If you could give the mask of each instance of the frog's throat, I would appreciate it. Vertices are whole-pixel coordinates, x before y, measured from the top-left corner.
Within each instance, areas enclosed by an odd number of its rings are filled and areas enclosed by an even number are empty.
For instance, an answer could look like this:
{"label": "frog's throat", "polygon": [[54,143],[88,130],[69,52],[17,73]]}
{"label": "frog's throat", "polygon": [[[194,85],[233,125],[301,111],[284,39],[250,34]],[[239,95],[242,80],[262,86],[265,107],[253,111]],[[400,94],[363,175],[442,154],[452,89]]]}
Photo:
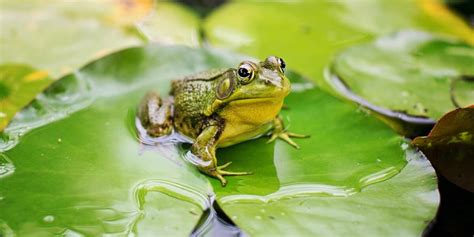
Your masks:
{"label": "frog's throat", "polygon": [[[227,102],[217,99],[212,103],[213,104],[208,105],[204,111],[204,115],[206,116],[210,116],[211,115],[221,107],[221,105],[225,104]],[[255,97],[253,98],[245,98],[233,100],[234,101],[242,101],[244,100],[249,103],[253,101],[257,102],[258,101],[272,100],[276,98],[274,97]]]}

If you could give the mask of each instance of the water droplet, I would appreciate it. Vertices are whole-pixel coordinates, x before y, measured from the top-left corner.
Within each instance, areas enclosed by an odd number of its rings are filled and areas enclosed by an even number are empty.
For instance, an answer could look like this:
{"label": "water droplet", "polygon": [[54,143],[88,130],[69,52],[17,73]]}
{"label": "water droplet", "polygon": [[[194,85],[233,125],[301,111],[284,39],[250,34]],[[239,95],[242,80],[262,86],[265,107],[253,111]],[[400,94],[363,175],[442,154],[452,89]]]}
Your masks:
{"label": "water droplet", "polygon": [[43,220],[44,222],[49,223],[53,222],[55,220],[54,216],[50,215],[48,215],[44,217]]}
{"label": "water droplet", "polygon": [[400,172],[401,171],[397,168],[392,166],[387,168],[371,174],[360,179],[359,181],[361,188],[365,187],[372,184],[384,181],[392,177]]}
{"label": "water droplet", "polygon": [[0,154],[0,178],[2,178],[12,174],[14,172],[15,168],[15,167],[11,161],[9,160],[5,154]]}
{"label": "water droplet", "polygon": [[262,219],[262,217],[257,215],[256,217],[255,215],[255,219],[260,220]]}
{"label": "water droplet", "polygon": [[383,161],[380,159],[375,160],[379,163]]}
{"label": "water droplet", "polygon": [[57,141],[59,142],[57,143],[59,143],[63,142],[62,141],[61,137],[60,139],[59,137]]}
{"label": "water droplet", "polygon": [[230,217],[234,220],[235,220],[239,217],[235,216]]}

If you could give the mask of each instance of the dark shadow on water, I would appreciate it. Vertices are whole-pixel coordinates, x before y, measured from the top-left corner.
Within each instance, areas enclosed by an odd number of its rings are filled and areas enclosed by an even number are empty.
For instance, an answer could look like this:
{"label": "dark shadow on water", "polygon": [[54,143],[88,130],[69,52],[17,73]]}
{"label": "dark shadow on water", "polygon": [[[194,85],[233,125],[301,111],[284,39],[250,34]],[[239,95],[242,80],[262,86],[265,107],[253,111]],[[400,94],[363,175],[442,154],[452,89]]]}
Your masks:
{"label": "dark shadow on water", "polygon": [[212,237],[242,237],[247,236],[241,229],[237,227],[233,221],[227,216],[215,201],[214,201],[211,209],[207,209],[203,214],[200,219],[198,223],[190,235],[192,237],[199,237],[203,236]]}
{"label": "dark shadow on water", "polygon": [[441,201],[436,218],[432,221],[431,225],[427,228],[423,234],[424,237],[472,237],[474,234],[474,194],[461,188],[450,182],[438,174],[438,183],[441,196]]}

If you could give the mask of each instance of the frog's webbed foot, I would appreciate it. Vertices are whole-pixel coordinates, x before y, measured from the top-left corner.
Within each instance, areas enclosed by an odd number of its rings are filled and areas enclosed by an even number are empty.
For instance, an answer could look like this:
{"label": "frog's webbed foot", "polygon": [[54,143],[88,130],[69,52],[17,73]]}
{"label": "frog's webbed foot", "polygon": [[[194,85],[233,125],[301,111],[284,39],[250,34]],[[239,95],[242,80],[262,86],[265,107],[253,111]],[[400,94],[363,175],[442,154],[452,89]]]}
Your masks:
{"label": "frog's webbed foot", "polygon": [[284,129],[283,122],[280,118],[276,118],[274,121],[274,127],[270,138],[267,142],[267,144],[272,142],[277,138],[279,138],[283,140],[297,149],[299,149],[299,145],[296,144],[291,138],[291,137],[298,138],[306,138],[310,137],[309,135],[305,135],[289,132]]}
{"label": "frog's webbed foot", "polygon": [[221,184],[224,188],[225,185],[226,187],[227,181],[223,176],[237,176],[250,175],[253,173],[251,172],[239,172],[225,171],[224,169],[228,167],[232,162],[229,162],[223,165],[219,166],[216,167],[216,168],[209,172],[205,172],[214,177],[215,177],[220,180]]}

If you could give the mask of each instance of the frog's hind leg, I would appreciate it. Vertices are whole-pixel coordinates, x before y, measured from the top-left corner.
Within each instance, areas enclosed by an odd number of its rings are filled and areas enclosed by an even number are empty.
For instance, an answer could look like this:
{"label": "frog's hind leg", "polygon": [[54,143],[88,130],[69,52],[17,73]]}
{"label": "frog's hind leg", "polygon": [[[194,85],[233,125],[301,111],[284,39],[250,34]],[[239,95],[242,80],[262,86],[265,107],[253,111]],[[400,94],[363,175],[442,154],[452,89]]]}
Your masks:
{"label": "frog's hind leg", "polygon": [[146,128],[148,134],[153,137],[158,137],[167,135],[171,134],[173,127],[173,121],[172,100],[162,100],[157,93],[153,92],[148,92],[143,99],[139,107],[138,112],[139,117],[143,127]]}
{"label": "frog's hind leg", "polygon": [[246,175],[253,174],[250,172],[234,172],[223,170],[226,168],[232,163],[230,162],[220,166],[217,166],[217,160],[215,154],[217,141],[223,128],[222,124],[217,121],[209,121],[209,125],[205,128],[203,130],[196,139],[191,148],[191,153],[199,158],[200,160],[199,164],[196,164],[200,171],[215,178],[219,179],[222,186],[226,186],[227,182],[224,176],[235,176]]}

